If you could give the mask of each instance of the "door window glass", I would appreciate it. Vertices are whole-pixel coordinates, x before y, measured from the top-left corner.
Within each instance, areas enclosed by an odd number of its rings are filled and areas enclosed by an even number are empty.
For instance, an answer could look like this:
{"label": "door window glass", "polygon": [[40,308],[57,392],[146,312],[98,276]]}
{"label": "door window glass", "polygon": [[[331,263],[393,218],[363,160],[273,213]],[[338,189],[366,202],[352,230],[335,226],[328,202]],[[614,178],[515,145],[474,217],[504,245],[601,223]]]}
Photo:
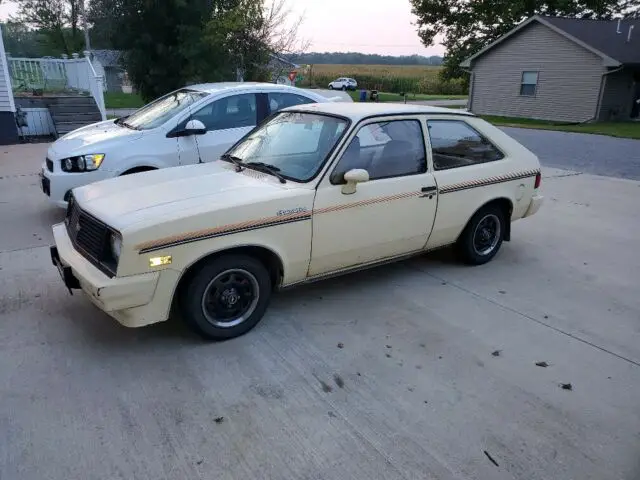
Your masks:
{"label": "door window glass", "polygon": [[256,96],[253,94],[241,94],[227,97],[217,100],[207,105],[193,114],[191,118],[203,122],[208,131],[229,129],[247,127],[254,127],[257,123],[257,115]]}
{"label": "door window glass", "polygon": [[422,128],[418,120],[395,120],[374,123],[363,126],[352,140],[337,165],[331,177],[331,183],[336,184],[344,183],[344,174],[348,171],[354,169],[364,169],[368,171],[371,180],[418,174],[427,172],[426,151]]}

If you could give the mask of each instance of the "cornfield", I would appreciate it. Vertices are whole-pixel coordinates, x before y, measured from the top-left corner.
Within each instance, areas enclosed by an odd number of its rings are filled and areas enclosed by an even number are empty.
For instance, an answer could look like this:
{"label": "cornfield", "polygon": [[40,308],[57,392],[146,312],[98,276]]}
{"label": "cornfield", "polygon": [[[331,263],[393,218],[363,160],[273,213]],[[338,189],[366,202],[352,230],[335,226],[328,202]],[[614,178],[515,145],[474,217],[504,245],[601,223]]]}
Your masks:
{"label": "cornfield", "polygon": [[310,66],[306,72],[298,72],[304,77],[299,86],[310,87],[327,88],[328,84],[339,77],[348,77],[355,78],[358,83],[358,87],[369,90],[377,90],[385,92],[443,95],[463,95],[467,93],[464,79],[459,79],[448,81],[443,81],[438,77],[441,67],[413,65],[407,66],[383,65],[360,65],[316,64]]}

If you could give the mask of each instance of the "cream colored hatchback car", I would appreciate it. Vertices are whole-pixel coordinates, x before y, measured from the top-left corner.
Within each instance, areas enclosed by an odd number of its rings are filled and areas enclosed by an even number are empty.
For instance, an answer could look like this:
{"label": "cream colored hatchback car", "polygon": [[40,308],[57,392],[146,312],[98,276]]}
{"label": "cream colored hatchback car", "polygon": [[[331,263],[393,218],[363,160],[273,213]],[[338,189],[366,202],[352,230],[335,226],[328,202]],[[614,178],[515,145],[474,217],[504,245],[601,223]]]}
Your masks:
{"label": "cream colored hatchback car", "polygon": [[214,339],[232,338],[246,333],[262,319],[273,291],[454,245],[467,264],[485,264],[497,254],[504,240],[511,240],[511,222],[535,214],[540,207],[540,166],[537,157],[499,129],[471,114],[442,108],[392,104],[325,103],[292,107],[275,114],[241,139],[218,162],[165,169],[111,179],[74,189],[64,223],[53,226],[55,245],[51,249],[51,258],[69,289],[82,289],[94,304],[130,328],[167,320],[174,312],[203,336]]}

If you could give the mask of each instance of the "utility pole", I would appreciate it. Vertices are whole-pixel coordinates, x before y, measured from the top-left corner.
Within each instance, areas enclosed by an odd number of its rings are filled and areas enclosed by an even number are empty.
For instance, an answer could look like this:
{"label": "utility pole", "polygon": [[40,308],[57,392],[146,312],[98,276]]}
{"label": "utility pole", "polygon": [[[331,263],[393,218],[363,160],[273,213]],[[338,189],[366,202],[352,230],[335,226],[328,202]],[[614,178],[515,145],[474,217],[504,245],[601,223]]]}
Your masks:
{"label": "utility pole", "polygon": [[79,0],[80,13],[82,17],[82,21],[84,33],[85,41],[85,50],[91,52],[91,47],[89,33],[88,24],[86,15],[85,10],[85,0]]}

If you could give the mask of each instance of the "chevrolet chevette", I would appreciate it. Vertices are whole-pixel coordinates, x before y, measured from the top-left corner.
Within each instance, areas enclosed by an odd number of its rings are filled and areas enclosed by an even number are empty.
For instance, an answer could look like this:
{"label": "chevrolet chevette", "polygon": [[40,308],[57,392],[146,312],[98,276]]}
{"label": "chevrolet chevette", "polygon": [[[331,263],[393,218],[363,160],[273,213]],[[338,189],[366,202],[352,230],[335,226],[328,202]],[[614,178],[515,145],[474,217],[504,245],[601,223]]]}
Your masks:
{"label": "chevrolet chevette", "polygon": [[94,304],[127,327],[139,327],[167,320],[174,314],[207,339],[228,339],[247,333],[264,317],[273,291],[453,246],[468,265],[483,265],[495,257],[504,241],[510,241],[512,222],[535,214],[542,204],[540,163],[536,156],[498,128],[468,112],[425,106],[396,104],[322,103],[291,107],[273,114],[232,146],[216,162],[156,170],[97,182],[72,190],[64,222],[53,226],[55,242],[50,255],[68,289],[82,289]]}

